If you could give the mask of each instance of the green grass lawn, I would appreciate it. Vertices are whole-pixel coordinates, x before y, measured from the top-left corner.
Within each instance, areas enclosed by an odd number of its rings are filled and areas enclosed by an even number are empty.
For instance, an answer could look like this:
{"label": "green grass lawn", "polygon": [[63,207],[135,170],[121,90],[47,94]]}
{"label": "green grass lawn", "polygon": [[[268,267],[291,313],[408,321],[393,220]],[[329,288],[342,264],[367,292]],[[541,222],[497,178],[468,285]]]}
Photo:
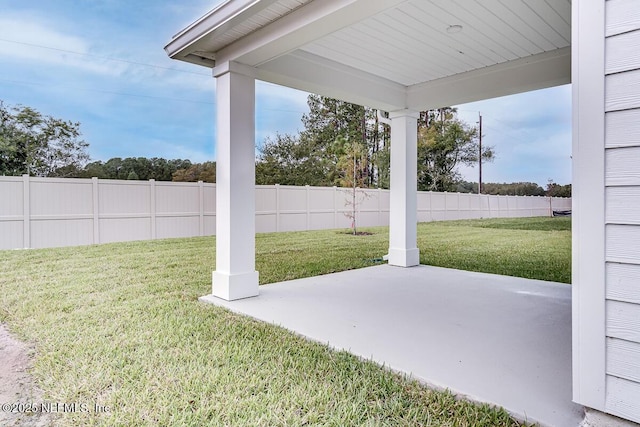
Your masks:
{"label": "green grass lawn", "polygon": [[[110,413],[62,413],[57,423],[66,426],[103,425],[253,426],[306,425],[347,426],[518,426],[504,411],[456,399],[451,394],[433,391],[416,382],[344,352],[336,352],[273,325],[269,325],[196,301],[199,296],[210,293],[211,272],[215,266],[215,238],[190,238],[26,251],[0,251],[0,317],[18,337],[35,345],[36,356],[33,372],[48,401],[108,405]],[[467,221],[420,224],[418,228],[422,263],[564,282],[570,282],[570,220],[563,218]],[[337,230],[257,235],[257,263],[261,284],[367,266],[386,253],[388,240],[386,228],[374,228],[371,236],[352,236]]]}
{"label": "green grass lawn", "polygon": [[445,267],[566,283],[571,283],[571,218],[548,218],[542,217],[522,219],[493,219],[477,221],[459,221],[418,224],[418,246],[421,251],[421,263]]}

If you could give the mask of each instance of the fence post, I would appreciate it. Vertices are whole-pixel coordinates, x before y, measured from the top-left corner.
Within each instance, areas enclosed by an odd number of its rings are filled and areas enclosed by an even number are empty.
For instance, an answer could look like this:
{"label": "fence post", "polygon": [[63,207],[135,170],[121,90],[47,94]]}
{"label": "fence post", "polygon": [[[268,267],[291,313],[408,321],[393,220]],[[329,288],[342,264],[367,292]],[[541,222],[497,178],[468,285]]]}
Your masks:
{"label": "fence post", "polygon": [[100,227],[99,220],[100,216],[99,205],[99,182],[97,177],[92,177],[92,192],[93,218],[93,244],[100,244]]}
{"label": "fence post", "polygon": [[199,234],[200,236],[204,236],[204,184],[202,180],[198,181],[199,191]]}
{"label": "fence post", "polygon": [[31,248],[30,225],[30,176],[26,174],[22,175],[23,179],[23,245],[25,249]]}
{"label": "fence post", "polygon": [[306,231],[310,230],[310,186],[306,184],[305,188],[306,192]]}
{"label": "fence post", "polygon": [[447,193],[446,191],[443,192],[444,202],[444,218],[445,220],[449,220],[450,219],[449,210],[448,200]]}
{"label": "fence post", "polygon": [[381,189],[379,186],[377,190],[378,204],[378,216],[377,225],[379,226],[383,226],[381,218],[382,217],[381,198]]}
{"label": "fence post", "polygon": [[333,186],[333,193],[334,221],[334,229],[337,228],[337,187],[335,186]]}
{"label": "fence post", "polygon": [[280,232],[280,186],[279,184],[275,184],[276,198],[276,232]]}
{"label": "fence post", "polygon": [[496,194],[496,200],[493,207],[493,212],[491,212],[491,218],[500,218],[500,195],[498,194]]}
{"label": "fence post", "polygon": [[535,215],[534,207],[535,203],[534,197],[532,194],[529,199],[530,215],[532,217],[536,216]]}
{"label": "fence post", "polygon": [[149,179],[150,189],[150,207],[151,229],[151,238],[152,240],[156,239],[156,234],[157,236],[156,229],[156,190],[155,179]]}

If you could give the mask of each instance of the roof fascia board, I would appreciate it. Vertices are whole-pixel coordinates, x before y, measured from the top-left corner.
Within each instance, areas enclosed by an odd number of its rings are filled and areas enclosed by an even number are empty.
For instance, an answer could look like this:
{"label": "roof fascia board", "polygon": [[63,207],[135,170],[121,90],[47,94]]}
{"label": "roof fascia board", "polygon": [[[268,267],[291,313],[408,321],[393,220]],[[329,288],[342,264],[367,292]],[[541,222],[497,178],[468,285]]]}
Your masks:
{"label": "roof fascia board", "polygon": [[315,0],[286,15],[274,22],[242,38],[219,51],[216,56],[222,61],[237,61],[253,66],[257,66],[299,48],[324,36],[382,12],[407,1],[408,0]]}
{"label": "roof fascia board", "polygon": [[406,86],[391,81],[374,75],[303,51],[298,50],[265,64],[257,68],[253,68],[255,77],[261,80],[358,104],[387,111],[404,109],[406,102]]}
{"label": "roof fascia board", "polygon": [[421,111],[429,109],[461,104],[534,90],[566,84],[571,82],[571,48],[567,47],[520,59],[427,82],[414,85],[408,88],[407,95],[407,108]]}
{"label": "roof fascia board", "polygon": [[[224,32],[231,28],[238,23],[268,7],[278,0],[229,0],[221,4],[187,27],[174,36],[170,42],[165,46],[165,50],[170,58],[188,60],[187,57],[195,51],[189,48],[207,36],[213,36]],[[211,66],[211,64],[199,64],[202,65]]]}

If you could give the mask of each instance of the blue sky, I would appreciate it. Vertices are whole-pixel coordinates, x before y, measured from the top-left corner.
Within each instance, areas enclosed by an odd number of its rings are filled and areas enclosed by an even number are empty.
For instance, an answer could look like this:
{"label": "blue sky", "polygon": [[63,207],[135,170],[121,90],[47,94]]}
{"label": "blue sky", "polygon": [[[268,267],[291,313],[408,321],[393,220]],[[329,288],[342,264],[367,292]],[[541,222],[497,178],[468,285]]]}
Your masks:
{"label": "blue sky", "polygon": [[[100,0],[33,0],[26,2],[0,0],[0,99],[9,105],[26,105],[52,116],[81,123],[82,136],[90,145],[89,152],[93,160],[107,160],[112,157],[145,157],[186,158],[198,162],[215,159],[215,84],[209,69],[169,60],[163,48],[173,35],[219,3],[215,0],[150,1]],[[476,123],[479,110],[483,113],[484,142],[495,147],[498,159],[483,168],[484,182],[532,181],[544,186],[549,178],[563,185],[571,180],[571,109],[570,86],[549,89],[459,106],[460,117],[470,124]],[[256,140],[258,144],[274,133],[295,133],[302,128],[300,118],[306,111],[306,93],[258,81],[256,89]],[[477,180],[476,168],[462,168],[463,176],[469,180]]]}

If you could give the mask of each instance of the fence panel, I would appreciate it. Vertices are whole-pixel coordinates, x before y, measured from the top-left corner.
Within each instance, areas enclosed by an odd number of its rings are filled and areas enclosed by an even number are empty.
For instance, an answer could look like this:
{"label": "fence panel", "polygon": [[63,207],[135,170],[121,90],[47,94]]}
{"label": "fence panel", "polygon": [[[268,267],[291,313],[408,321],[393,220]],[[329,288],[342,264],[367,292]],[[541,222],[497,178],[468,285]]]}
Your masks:
{"label": "fence panel", "polygon": [[107,180],[99,182],[99,194],[98,198],[99,208],[99,229],[100,243],[105,243],[122,241],[145,240],[156,238],[152,210],[152,189],[149,182]]}
{"label": "fence panel", "polygon": [[[417,197],[417,222],[429,222],[434,220],[433,212],[434,208],[434,203],[432,195],[434,193],[428,192],[418,192]],[[387,197],[387,202],[386,206],[389,207],[389,202]],[[435,203],[439,202],[438,199]],[[388,191],[385,193],[388,195]],[[437,193],[435,196],[438,197]],[[385,222],[388,224],[388,221]]]}
{"label": "fence panel", "polygon": [[215,184],[207,183],[199,183],[202,189],[203,195],[203,205],[201,208],[203,220],[203,236],[216,235],[216,189]]}
{"label": "fence panel", "polygon": [[279,193],[280,191],[279,186],[256,186],[256,232],[273,232],[278,231],[279,214],[278,207]]}
{"label": "fence panel", "polygon": [[24,240],[24,217],[25,199],[24,190],[25,186],[22,177],[5,177],[0,182],[0,193],[1,197],[0,210],[0,249],[10,249],[28,247]]}
{"label": "fence panel", "polygon": [[72,246],[93,244],[93,187],[90,179],[68,180],[64,179],[29,178],[29,217],[30,237],[29,248],[43,248],[55,246]]}
{"label": "fence panel", "polygon": [[[206,236],[215,234],[216,202],[216,185],[206,183],[186,183],[84,179],[36,178],[24,177],[0,177],[0,249],[52,247],[175,237]],[[353,191],[349,189],[332,187],[256,186],[256,232],[294,231],[351,227]],[[522,196],[496,196],[455,193],[417,192],[417,216],[419,222],[442,220],[495,217],[550,216],[552,210],[571,210],[571,199]],[[389,225],[390,198],[389,191],[380,189],[358,189],[356,193],[357,226]]]}
{"label": "fence panel", "polygon": [[334,193],[337,190],[332,187],[310,187],[309,210],[309,229],[328,229],[335,228],[335,218],[336,214],[335,197]]}
{"label": "fence panel", "polygon": [[278,225],[278,231],[301,231],[307,229],[307,215],[308,211],[307,196],[307,187],[284,186],[280,186],[280,193],[278,203],[279,216]]}

